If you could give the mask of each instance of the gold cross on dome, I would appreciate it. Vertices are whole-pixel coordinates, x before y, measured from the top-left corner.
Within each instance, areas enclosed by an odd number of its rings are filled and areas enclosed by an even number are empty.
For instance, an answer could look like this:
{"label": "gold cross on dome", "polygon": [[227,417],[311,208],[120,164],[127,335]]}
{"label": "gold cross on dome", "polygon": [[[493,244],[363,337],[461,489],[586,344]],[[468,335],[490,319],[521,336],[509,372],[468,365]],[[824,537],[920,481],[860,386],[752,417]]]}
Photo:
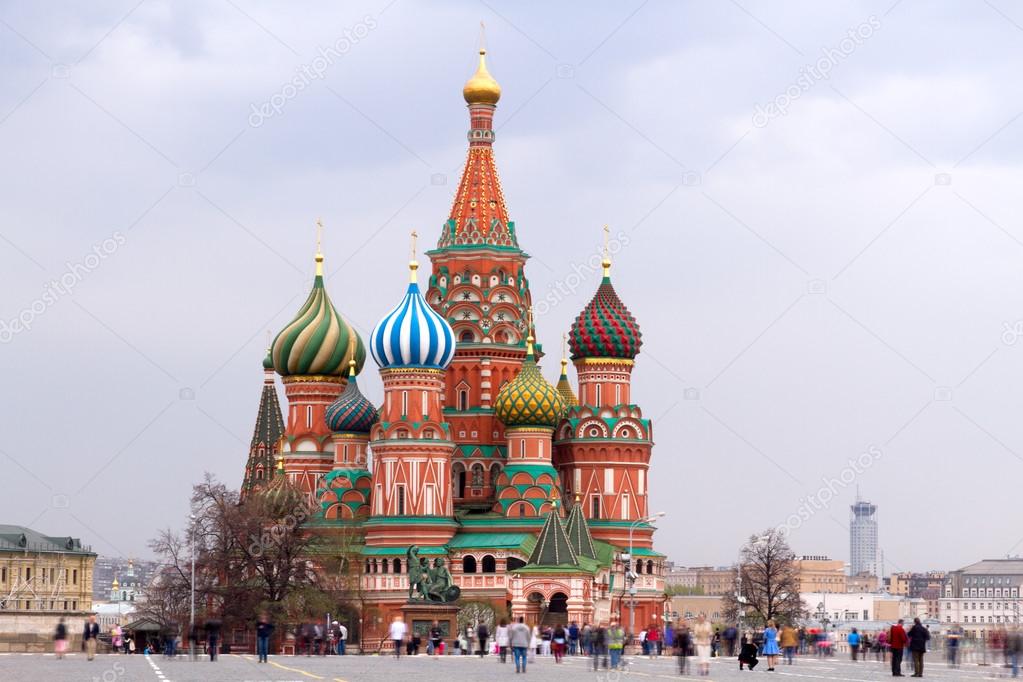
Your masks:
{"label": "gold cross on dome", "polygon": [[410,256],[410,260],[416,260],[416,245],[418,234],[416,230],[412,230],[410,234],[411,238]]}
{"label": "gold cross on dome", "polygon": [[603,234],[603,256],[604,260],[607,260],[609,255],[609,227],[606,223],[603,227],[604,236]]}
{"label": "gold cross on dome", "polygon": [[318,217],[315,222],[317,227],[317,253],[320,253],[322,250],[322,242],[323,224],[322,219]]}

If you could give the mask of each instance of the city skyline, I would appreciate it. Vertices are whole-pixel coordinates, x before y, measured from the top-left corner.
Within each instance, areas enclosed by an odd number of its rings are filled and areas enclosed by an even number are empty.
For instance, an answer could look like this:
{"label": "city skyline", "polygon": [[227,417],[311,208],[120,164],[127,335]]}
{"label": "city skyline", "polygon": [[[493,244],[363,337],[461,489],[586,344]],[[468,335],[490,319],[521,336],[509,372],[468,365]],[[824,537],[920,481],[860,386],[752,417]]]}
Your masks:
{"label": "city skyline", "polygon": [[[12,88],[0,101],[0,137],[22,162],[3,171],[7,198],[0,261],[11,275],[2,310],[8,435],[3,451],[13,481],[5,522],[79,536],[103,553],[147,557],[146,541],[160,528],[184,525],[189,489],[207,471],[238,487],[258,404],[267,329],[279,330],[296,310],[311,281],[317,217],[323,217],[328,292],[362,337],[393,302],[392,284],[403,280],[410,228],[425,236],[419,258],[441,231],[464,159],[465,111],[458,90],[472,71],[477,21],[487,20],[490,69],[504,86],[495,145],[510,216],[527,253],[545,379],[556,382],[561,337],[597,286],[603,224],[611,225],[615,287],[644,326],[634,393],[656,425],[650,510],[665,510],[657,545],[676,563],[728,565],[744,541],[765,528],[787,526],[795,553],[846,558],[850,539],[845,509],[855,501],[855,486],[882,510],[878,542],[887,572],[954,568],[1020,551],[1010,501],[984,494],[992,529],[976,535],[966,514],[935,515],[934,500],[968,502],[989,484],[989,473],[1017,468],[1023,435],[1013,416],[1020,397],[1005,380],[1023,370],[1015,341],[1023,329],[1017,260],[1022,246],[1012,221],[1023,98],[998,86],[1019,51],[1012,24],[996,12],[963,13],[908,3],[857,3],[831,13],[767,6],[595,8],[570,36],[554,28],[576,18],[562,8],[439,5],[426,20],[404,4],[312,9],[301,18],[267,7],[180,10],[174,23],[148,3],[128,14],[71,8],[57,27],[31,6],[13,7],[3,19],[11,57],[1,68]],[[379,379],[369,371],[359,385],[374,403],[383,395]],[[826,78],[803,68],[824,54],[834,62]],[[679,35],[667,29],[666,12],[685,26]],[[792,82],[800,93],[778,108]]]}

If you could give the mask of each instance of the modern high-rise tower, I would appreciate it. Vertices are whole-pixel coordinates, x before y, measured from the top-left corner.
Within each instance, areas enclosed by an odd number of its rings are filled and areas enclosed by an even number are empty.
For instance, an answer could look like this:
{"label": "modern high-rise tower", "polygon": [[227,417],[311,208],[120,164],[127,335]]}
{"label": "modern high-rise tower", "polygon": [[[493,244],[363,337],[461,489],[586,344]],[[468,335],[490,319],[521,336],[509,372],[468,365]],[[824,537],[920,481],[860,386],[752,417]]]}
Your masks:
{"label": "modern high-rise tower", "polygon": [[863,573],[880,576],[881,572],[880,557],[878,546],[878,528],[876,516],[877,506],[858,497],[856,501],[850,508],[851,512],[850,525],[850,575],[857,575]]}

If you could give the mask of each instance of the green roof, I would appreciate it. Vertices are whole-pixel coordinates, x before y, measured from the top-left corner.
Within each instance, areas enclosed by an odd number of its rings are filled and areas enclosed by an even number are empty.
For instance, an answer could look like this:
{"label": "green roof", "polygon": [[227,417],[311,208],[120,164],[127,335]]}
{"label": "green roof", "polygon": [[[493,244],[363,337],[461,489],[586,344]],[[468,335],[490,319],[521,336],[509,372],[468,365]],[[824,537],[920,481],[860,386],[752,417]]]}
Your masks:
{"label": "green roof", "polygon": [[575,553],[579,556],[584,556],[594,559],[598,559],[590,530],[584,517],[581,504],[577,500],[570,511],[566,526],[566,534]]}
{"label": "green roof", "polygon": [[[667,556],[664,554],[656,551],[652,549],[639,547],[634,547],[632,550],[632,554],[635,556],[660,557]],[[626,547],[623,551],[627,551]]]}
{"label": "green roof", "polygon": [[[407,552],[407,547],[378,547],[364,546],[361,550],[360,554],[364,556],[404,556]],[[419,555],[439,555],[443,556],[448,553],[444,547],[419,547]]]}
{"label": "green roof", "polygon": [[454,536],[447,544],[449,549],[519,549],[529,553],[535,545],[536,540],[531,534],[523,533],[461,533]]}
{"label": "green roof", "polygon": [[535,566],[564,566],[579,567],[579,562],[566,534],[559,515],[557,505],[549,513],[535,545],[529,557],[528,564]]}
{"label": "green roof", "polygon": [[498,457],[501,458],[505,457],[506,446],[500,445],[496,446],[492,445],[485,445],[463,444],[456,447],[456,452],[466,457],[470,456],[477,450],[486,458]]}
{"label": "green roof", "polygon": [[68,536],[48,536],[27,527],[12,525],[0,525],[0,552],[56,552],[63,553],[95,555],[88,546],[83,546],[80,539]]}

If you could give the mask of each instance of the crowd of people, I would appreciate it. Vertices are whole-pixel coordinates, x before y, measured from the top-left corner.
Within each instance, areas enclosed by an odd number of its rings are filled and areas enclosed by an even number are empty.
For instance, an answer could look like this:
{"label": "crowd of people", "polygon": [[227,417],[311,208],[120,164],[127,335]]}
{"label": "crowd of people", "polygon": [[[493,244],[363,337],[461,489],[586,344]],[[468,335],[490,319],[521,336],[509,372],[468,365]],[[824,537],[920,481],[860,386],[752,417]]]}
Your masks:
{"label": "crowd of people", "polygon": [[[437,620],[425,631],[410,631],[401,616],[395,616],[388,633],[395,656],[420,654],[425,634],[426,655],[495,655],[503,665],[510,657],[518,673],[524,673],[537,656],[552,656],[557,665],[567,656],[591,657],[593,669],[619,669],[629,638],[623,626],[616,622],[527,625],[523,616],[513,620],[501,619],[492,632],[486,623],[471,624],[449,637]],[[754,670],[764,657],[768,671],[774,671],[781,657],[786,665],[793,665],[797,656],[827,657],[836,655],[835,632],[768,620],[765,627],[742,631],[736,626],[713,626],[702,613],[695,620],[652,624],[636,632],[637,653],[652,659],[667,655],[677,657],[679,673],[685,675],[691,672],[691,659],[696,659],[696,674],[708,676],[711,657],[737,658],[740,670]],[[890,664],[893,677],[903,676],[903,666],[912,667],[912,677],[923,677],[925,655],[931,648],[929,629],[917,617],[907,629],[902,618],[887,628],[868,633],[853,626],[844,636],[844,644],[852,661],[873,660]],[[349,629],[336,620],[328,623],[310,622],[297,625],[292,633],[295,655],[345,655]],[[1013,677],[1018,677],[1020,658],[1023,654],[1023,632],[1018,627],[993,631],[985,643],[984,656],[988,650],[1001,652]],[[221,621],[208,620],[202,626],[194,625],[187,633],[189,648],[216,661],[221,644]],[[142,653],[175,657],[183,647],[177,626],[166,626],[152,642],[145,643]],[[267,662],[274,626],[265,612],[255,622],[256,648],[259,662]],[[947,629],[943,640],[947,665],[958,667],[965,638],[961,628],[954,626]],[[82,631],[82,649],[88,660],[94,660],[101,631],[94,615],[87,620]],[[108,631],[112,653],[136,654],[136,640],[116,624]],[[69,629],[62,617],[53,632],[55,657],[62,658],[68,650]]]}

